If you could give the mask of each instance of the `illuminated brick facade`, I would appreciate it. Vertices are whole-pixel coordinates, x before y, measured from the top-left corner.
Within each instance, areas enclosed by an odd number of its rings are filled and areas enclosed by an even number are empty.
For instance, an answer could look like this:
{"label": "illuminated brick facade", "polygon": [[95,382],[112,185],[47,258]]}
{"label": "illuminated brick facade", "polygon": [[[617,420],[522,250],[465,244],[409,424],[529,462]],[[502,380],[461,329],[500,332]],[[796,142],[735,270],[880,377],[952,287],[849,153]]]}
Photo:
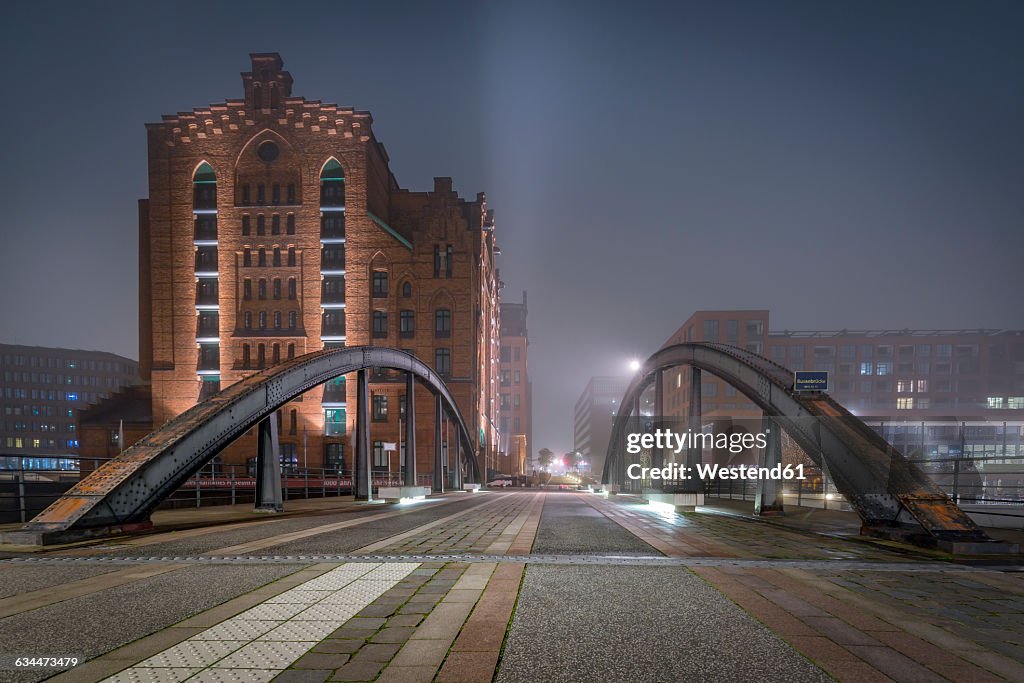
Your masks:
{"label": "illuminated brick facade", "polygon": [[[274,363],[322,348],[371,344],[409,349],[445,376],[482,457],[496,448],[494,391],[498,336],[498,295],[495,277],[493,219],[482,193],[472,200],[459,199],[448,178],[436,178],[432,192],[402,190],[389,169],[387,152],[373,135],[371,114],[291,95],[292,80],[277,54],[254,54],[251,71],[242,75],[245,98],[173,115],[149,126],[149,197],[140,202],[140,360],[142,377],[151,381],[154,425],[159,426],[210,394]],[[281,411],[282,458],[285,464],[350,468],[355,407],[342,381],[308,393]],[[399,442],[399,420],[404,384],[378,374],[371,386],[372,442]],[[418,467],[430,472],[433,454],[433,403],[428,391],[417,392]],[[225,462],[244,462],[255,455],[255,440],[248,434],[221,456]],[[376,468],[387,469],[378,456]]]}

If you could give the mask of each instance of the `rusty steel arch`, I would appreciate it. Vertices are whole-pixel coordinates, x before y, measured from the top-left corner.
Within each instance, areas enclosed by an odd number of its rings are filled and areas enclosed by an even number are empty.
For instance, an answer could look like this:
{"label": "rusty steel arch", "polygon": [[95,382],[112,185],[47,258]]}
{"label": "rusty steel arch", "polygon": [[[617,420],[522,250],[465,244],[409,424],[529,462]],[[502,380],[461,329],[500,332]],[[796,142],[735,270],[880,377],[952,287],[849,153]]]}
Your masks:
{"label": "rusty steel arch", "polygon": [[866,528],[893,527],[919,527],[937,540],[988,541],[988,537],[928,476],[873,430],[825,393],[796,393],[793,387],[793,372],[758,354],[731,345],[703,342],[686,342],[662,348],[650,357],[638,371],[626,391],[615,419],[602,475],[604,485],[622,485],[625,478],[625,452],[620,446],[636,401],[660,371],[683,365],[710,372],[743,393],[786,431],[818,466],[827,463],[834,484],[860,516]]}
{"label": "rusty steel arch", "polygon": [[470,478],[480,482],[480,471],[469,432],[453,397],[441,377],[418,358],[398,349],[369,346],[320,351],[304,355],[248,377],[198,404],[165,424],[86,477],[16,533],[37,536],[144,523],[155,508],[228,445],[297,396],[336,377],[370,368],[384,368],[405,371],[416,377],[446,404],[446,413],[458,424],[462,455],[468,465]]}

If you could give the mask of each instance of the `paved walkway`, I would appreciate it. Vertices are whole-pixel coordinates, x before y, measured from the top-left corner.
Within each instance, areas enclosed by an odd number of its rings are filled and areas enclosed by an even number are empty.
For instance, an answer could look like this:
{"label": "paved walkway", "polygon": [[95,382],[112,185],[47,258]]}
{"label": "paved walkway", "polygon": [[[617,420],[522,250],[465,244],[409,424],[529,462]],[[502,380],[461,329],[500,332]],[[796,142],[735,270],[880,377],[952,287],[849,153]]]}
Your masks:
{"label": "paved walkway", "polygon": [[[197,526],[207,508],[162,522],[173,529],[96,544],[22,552],[8,548],[0,570],[0,681],[205,681],[697,681],[1024,681],[1024,573],[949,564],[930,553],[816,534],[805,519],[797,530],[721,514],[656,512],[636,499],[561,492],[510,491],[452,495],[413,505],[364,505],[345,500],[313,503],[300,515],[258,518],[243,510],[217,511],[214,526]],[[76,656],[85,662],[67,671],[12,668],[11,656]]]}

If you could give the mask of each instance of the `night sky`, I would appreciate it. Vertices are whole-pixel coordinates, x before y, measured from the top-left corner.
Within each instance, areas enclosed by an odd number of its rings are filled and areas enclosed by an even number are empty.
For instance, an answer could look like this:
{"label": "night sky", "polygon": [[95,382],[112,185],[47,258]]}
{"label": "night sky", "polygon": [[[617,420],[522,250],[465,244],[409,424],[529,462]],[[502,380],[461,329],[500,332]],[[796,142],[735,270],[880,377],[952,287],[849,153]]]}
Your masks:
{"label": "night sky", "polygon": [[517,301],[528,288],[536,449],[564,452],[572,446],[572,407],[590,375],[626,373],[629,358],[650,354],[697,308],[769,308],[774,329],[1024,327],[1024,4],[903,2],[795,3],[352,3],[17,3],[7,8],[1,31],[5,56],[0,129],[6,133],[0,261],[0,342],[107,350],[137,358],[137,200],[147,194],[145,124],[162,115],[242,96],[240,76],[251,52],[279,51],[295,80],[293,94],[371,111],[400,184],[414,190],[430,189],[433,176],[451,176],[464,197],[484,190],[496,212],[505,300]]}

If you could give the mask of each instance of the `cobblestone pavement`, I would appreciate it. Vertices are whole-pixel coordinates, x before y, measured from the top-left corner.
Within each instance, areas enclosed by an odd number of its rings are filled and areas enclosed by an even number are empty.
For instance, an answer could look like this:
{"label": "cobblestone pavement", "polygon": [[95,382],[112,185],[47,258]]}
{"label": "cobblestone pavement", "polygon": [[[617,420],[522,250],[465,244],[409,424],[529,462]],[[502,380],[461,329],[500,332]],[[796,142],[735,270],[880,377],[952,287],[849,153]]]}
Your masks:
{"label": "cobblestone pavement", "polygon": [[659,513],[627,496],[605,499],[589,494],[523,491],[452,495],[437,502],[409,506],[347,507],[305,518],[144,537],[98,548],[54,551],[0,563],[0,654],[79,654],[89,661],[65,672],[0,670],[0,680],[89,682],[202,681],[501,681],[730,681],[1024,681],[1024,574],[947,564],[926,554],[801,532],[722,515]]}

